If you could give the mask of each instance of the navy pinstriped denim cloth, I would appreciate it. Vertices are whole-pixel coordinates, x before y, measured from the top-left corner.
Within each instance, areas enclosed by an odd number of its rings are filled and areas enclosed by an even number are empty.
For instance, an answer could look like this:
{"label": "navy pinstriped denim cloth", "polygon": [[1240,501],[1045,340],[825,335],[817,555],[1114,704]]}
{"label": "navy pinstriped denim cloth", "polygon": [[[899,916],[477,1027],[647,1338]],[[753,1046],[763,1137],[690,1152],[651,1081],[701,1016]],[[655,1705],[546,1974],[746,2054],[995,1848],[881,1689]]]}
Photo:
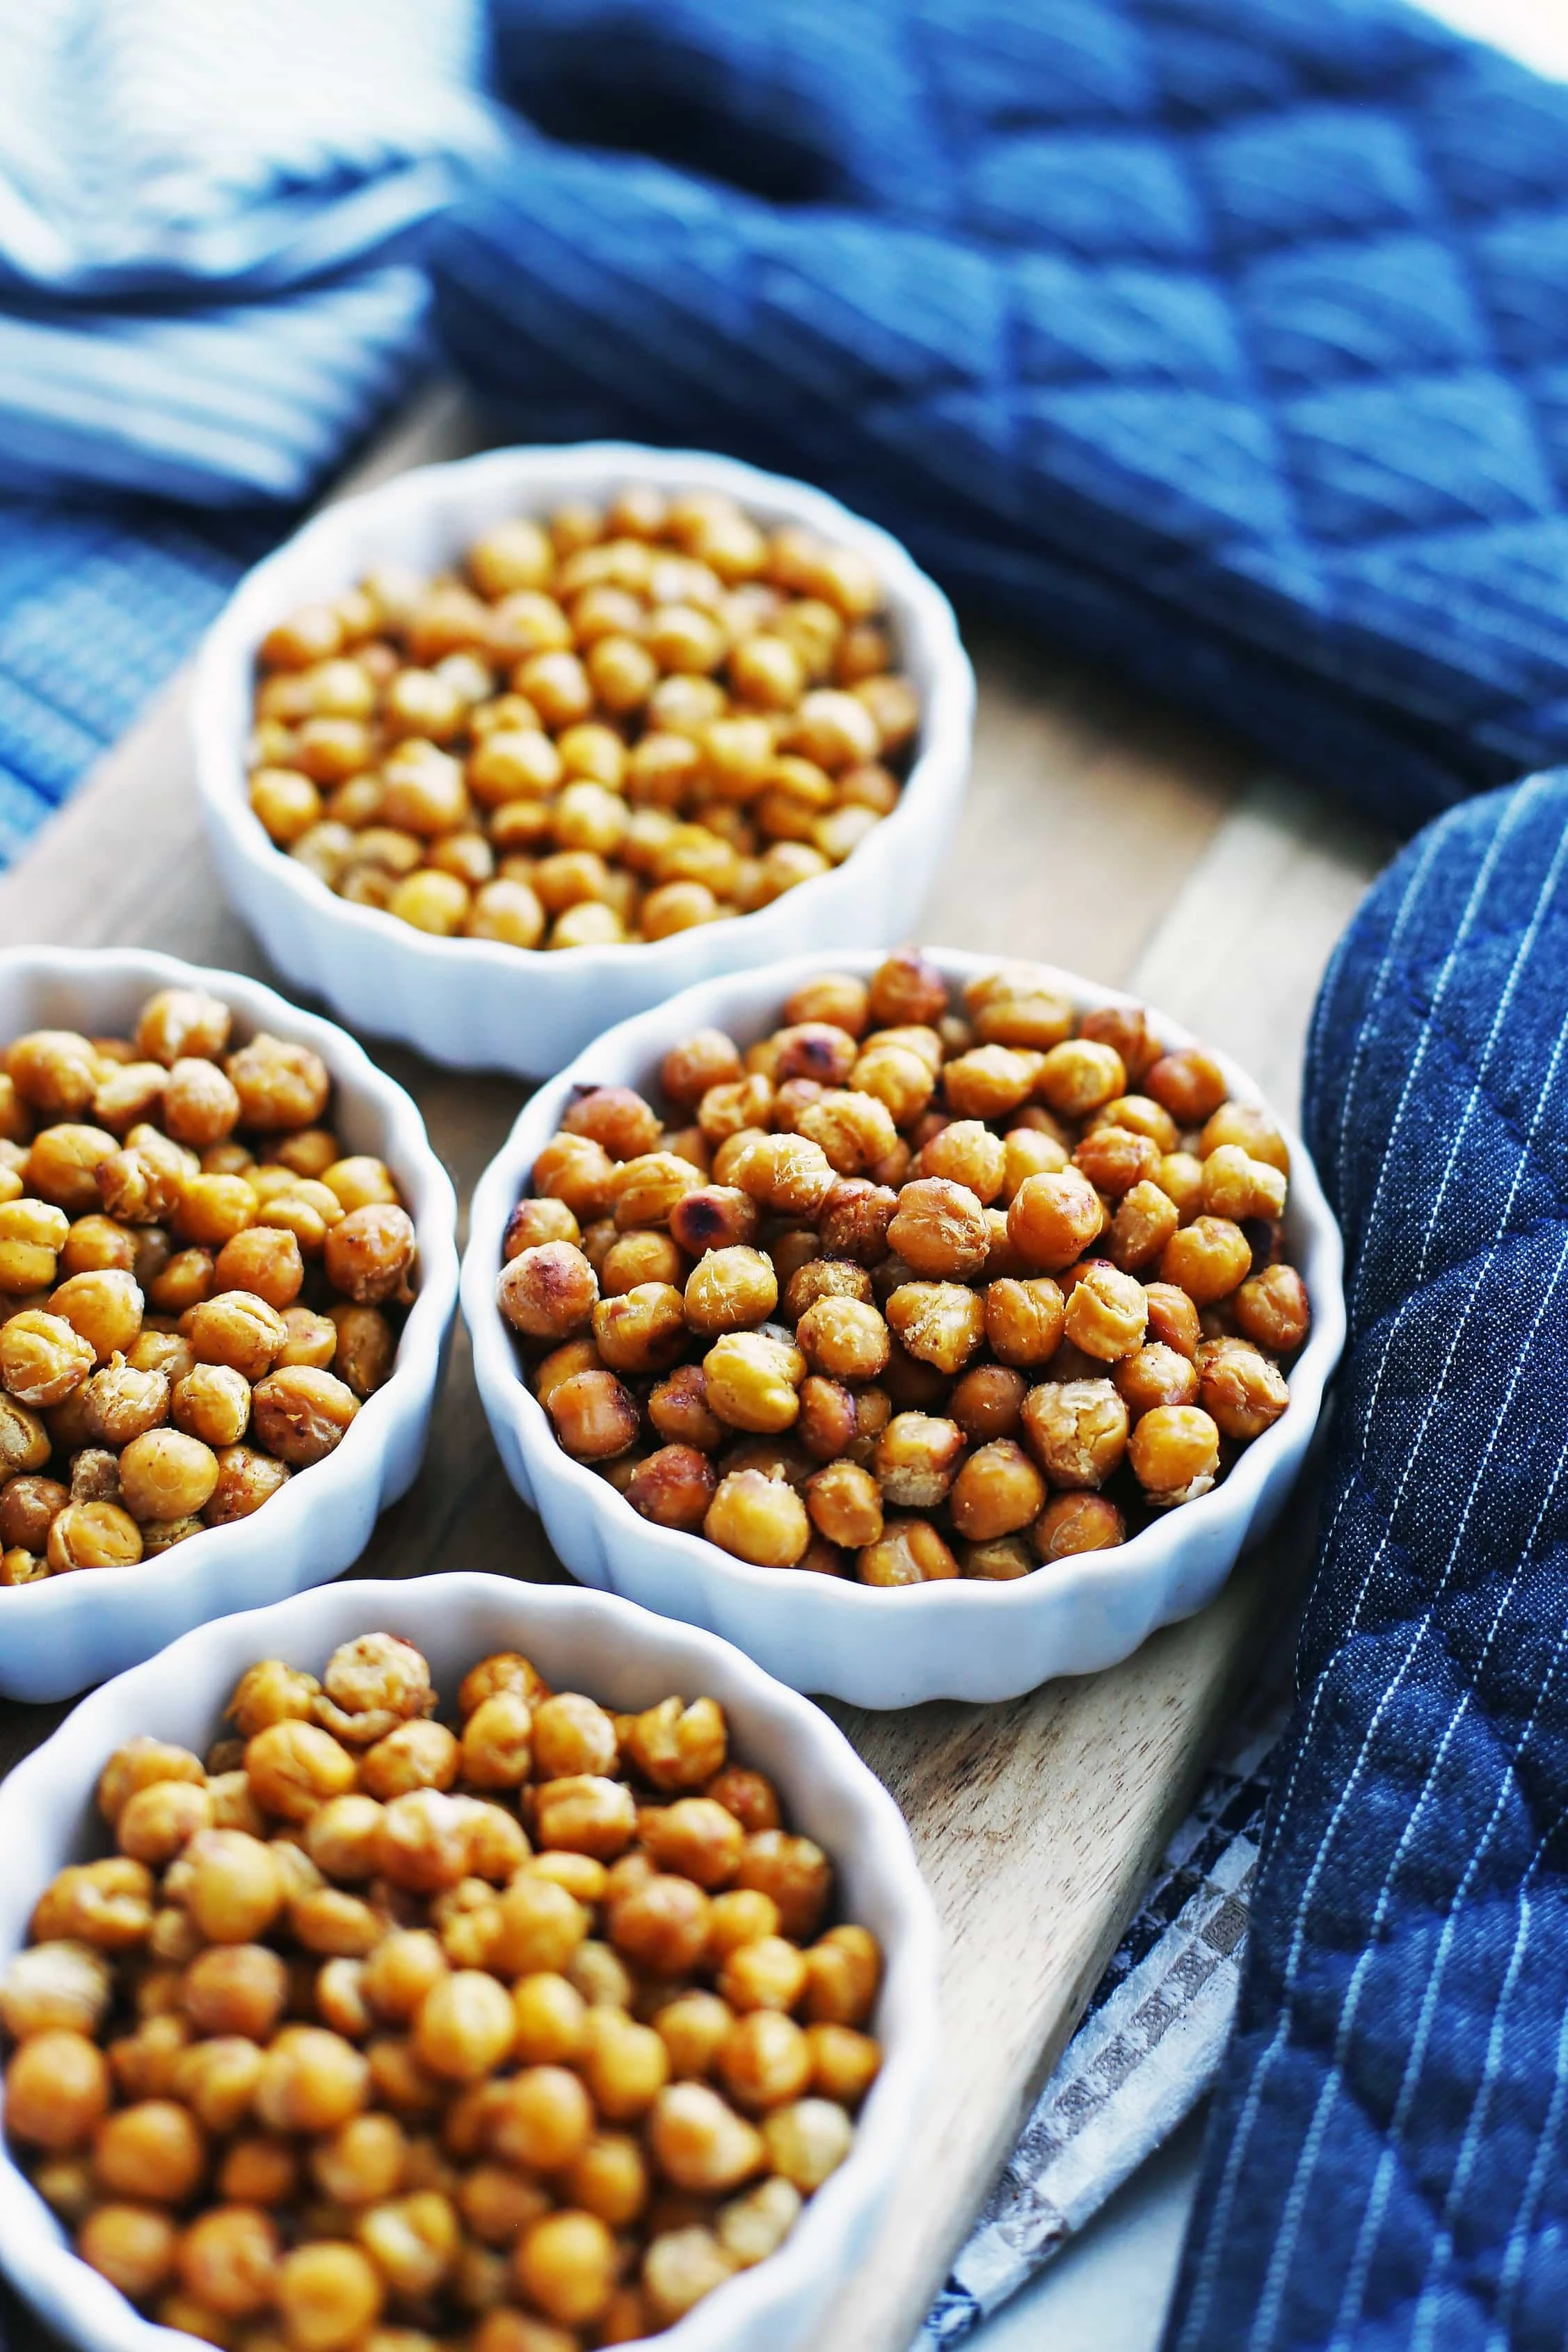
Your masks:
{"label": "navy pinstriped denim cloth", "polygon": [[606,433],[731,448],[819,480],[896,528],[943,579],[1216,714],[1402,824],[1568,754],[1568,93],[1391,0],[495,0],[501,85],[533,124],[438,239],[438,323],[453,353],[519,438]]}
{"label": "navy pinstriped denim cloth", "polygon": [[1321,1557],[1300,1652],[1297,1707],[1277,1769],[1237,2028],[1222,2073],[1167,2352],[1478,2351],[1561,2347],[1568,2322],[1568,772],[1558,772],[1456,811],[1416,839],[1373,890],[1330,966],[1309,1047],[1307,1132],[1347,1237],[1350,1339],[1331,1430]]}

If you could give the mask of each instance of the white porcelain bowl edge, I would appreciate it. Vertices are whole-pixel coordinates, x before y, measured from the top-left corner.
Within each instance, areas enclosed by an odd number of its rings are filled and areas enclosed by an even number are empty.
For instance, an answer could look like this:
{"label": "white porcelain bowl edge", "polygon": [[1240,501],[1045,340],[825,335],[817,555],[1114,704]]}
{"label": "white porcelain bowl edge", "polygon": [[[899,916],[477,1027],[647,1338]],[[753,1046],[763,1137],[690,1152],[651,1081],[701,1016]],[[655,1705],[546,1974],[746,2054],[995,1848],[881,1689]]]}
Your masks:
{"label": "white porcelain bowl edge", "polygon": [[[888,1963],[874,2026],[884,2045],[884,2067],[861,2113],[852,2155],[814,2198],[781,2252],[730,2283],[657,2340],[661,2352],[783,2352],[820,2340],[810,2333],[828,2296],[846,2283],[917,2143],[921,2102],[934,2054],[938,1930],[906,1827],[893,1801],[822,1712],[771,1680],[731,1646],[598,1594],[477,1574],[451,1574],[405,1581],[365,1581],[329,1588],[201,1627],[87,1698],[51,1738],[0,1784],[0,1970],[25,1942],[31,1906],[56,1869],[103,1846],[90,1797],[100,1767],[125,1738],[146,1731],[205,1750],[238,1675],[257,1658],[275,1654],[316,1670],[338,1643],[370,1630],[397,1630],[424,1649],[445,1696],[474,1660],[494,1649],[522,1649],[556,1686],[583,1689],[622,1709],[647,1705],[671,1693],[715,1696],[729,1713],[736,1753],[778,1782],[794,1826],[816,1837],[835,1859],[847,1914],[879,1934]],[[189,2352],[189,2338],[149,2322],[68,2250],[60,2227],[0,2144],[0,2266],[47,2322],[88,2352]]]}
{"label": "white porcelain bowl edge", "polygon": [[[279,966],[365,1032],[402,1039],[439,1063],[536,1076],[557,1069],[601,1031],[707,977],[848,937],[887,946],[903,936],[929,891],[957,819],[969,768],[974,681],[947,600],[890,536],[812,488],[711,454],[600,443],[504,450],[412,472],[325,509],[247,575],[203,644],[190,711],[197,787],[224,888]],[[658,943],[531,952],[484,940],[437,939],[338,897],[298,861],[279,852],[247,806],[243,751],[250,729],[256,648],[270,625],[299,604],[339,593],[379,564],[442,568],[497,519],[579,499],[601,501],[630,479],[728,491],[766,522],[801,522],[866,554],[884,583],[904,667],[922,698],[921,744],[897,807],[845,864],[750,916],[684,931]]]}
{"label": "white porcelain bowl edge", "polygon": [[[1305,1278],[1313,1307],[1313,1330],[1289,1373],[1290,1406],[1209,1495],[1158,1519],[1122,1549],[1083,1554],[1010,1583],[949,1581],[890,1592],[828,1578],[752,1567],[697,1538],[643,1521],[612,1486],[559,1448],[545,1412],[520,1378],[513,1339],[494,1301],[504,1227],[537,1156],[575,1090],[601,1083],[652,1087],[663,1050],[693,1029],[715,1024],[747,1043],[773,1028],[789,989],[826,967],[868,974],[879,958],[860,950],[806,956],[696,988],[608,1033],[531,1097],[474,1192],[461,1289],[479,1389],[510,1479],[540,1516],[557,1555],[583,1580],[723,1634],[791,1685],[885,1709],[938,1697],[993,1701],[1013,1697],[1056,1675],[1092,1672],[1126,1657],[1157,1627],[1191,1614],[1215,1596],[1244,1545],[1264,1535],[1285,1501],[1306,1452],[1344,1335],[1341,1240],[1304,1143],[1283,1121],[1292,1165],[1284,1230],[1287,1254]],[[1000,958],[928,949],[940,969],[957,985],[995,969]],[[1046,967],[1080,1007],[1131,1004],[1127,995]],[[1223,1053],[1216,1056],[1237,1099],[1259,1104],[1259,1089]],[[1151,1008],[1150,1024],[1169,1048],[1194,1042],[1183,1026]]]}
{"label": "white porcelain bowl edge", "polygon": [[164,986],[199,986],[222,998],[236,1013],[237,1034],[264,1029],[313,1047],[334,1080],[334,1125],[351,1149],[378,1153],[390,1166],[416,1223],[419,1256],[418,1291],[403,1327],[394,1376],[364,1403],[339,1447],[322,1462],[295,1475],[260,1511],[129,1569],[67,1574],[0,1592],[0,1695],[35,1701],[61,1698],[143,1659],[206,1618],[262,1604],[342,1573],[363,1549],[379,1512],[405,1492],[418,1471],[444,1365],[457,1294],[456,1202],[413,1099],[335,1024],[300,1011],[258,982],[148,951],[0,950],[0,1041],[44,1025],[124,1034],[144,999]]}

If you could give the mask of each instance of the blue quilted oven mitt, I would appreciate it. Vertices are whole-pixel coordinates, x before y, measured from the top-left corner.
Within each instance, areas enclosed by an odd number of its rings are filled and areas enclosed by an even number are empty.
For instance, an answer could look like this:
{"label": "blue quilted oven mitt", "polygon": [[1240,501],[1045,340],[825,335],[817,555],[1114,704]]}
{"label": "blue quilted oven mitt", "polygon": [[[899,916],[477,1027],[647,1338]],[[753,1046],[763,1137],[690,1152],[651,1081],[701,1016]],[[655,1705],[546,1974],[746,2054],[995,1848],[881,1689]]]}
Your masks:
{"label": "blue quilted oven mitt", "polygon": [[1455,811],[1415,840],[1372,891],[1330,966],[1309,1051],[1307,1129],[1346,1236],[1350,1338],[1331,1435],[1322,1554],[1300,1649],[1297,1710],[1278,1768],[1236,2033],[1222,2073],[1168,2352],[1293,2352],[1348,2345],[1443,2352],[1561,2347],[1568,2302],[1568,770]]}
{"label": "blue quilted oven mitt", "polygon": [[1389,0],[496,0],[499,79],[528,121],[438,241],[438,316],[448,349],[517,438],[621,435],[732,449],[821,481],[896,529],[945,581],[1205,709],[1401,825],[1568,751],[1568,94]]}

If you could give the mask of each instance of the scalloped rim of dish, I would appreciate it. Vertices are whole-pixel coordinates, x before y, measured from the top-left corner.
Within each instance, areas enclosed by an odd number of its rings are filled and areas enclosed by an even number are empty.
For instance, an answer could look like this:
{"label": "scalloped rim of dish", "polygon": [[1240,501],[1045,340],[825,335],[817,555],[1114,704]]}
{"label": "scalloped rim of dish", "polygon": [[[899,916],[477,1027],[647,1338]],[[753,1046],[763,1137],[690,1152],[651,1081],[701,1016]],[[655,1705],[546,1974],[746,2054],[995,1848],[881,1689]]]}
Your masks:
{"label": "scalloped rim of dish", "polygon": [[[373,1448],[384,1453],[389,1423],[419,1384],[433,1391],[458,1291],[457,1204],[451,1181],[430,1144],[417,1106],[403,1087],[378,1067],[348,1032],[322,1017],[301,1011],[263,982],[217,969],[198,967],[153,950],[22,949],[0,950],[0,966],[37,972],[72,991],[89,992],[96,975],[124,982],[145,976],[149,993],[163,987],[198,985],[224,1000],[252,1031],[264,1028],[312,1047],[328,1066],[335,1086],[345,1077],[374,1097],[382,1111],[389,1156],[417,1170],[416,1217],[420,1285],[399,1337],[397,1359],[391,1379],[364,1402],[340,1444],[324,1460],[296,1475],[264,1506],[268,1539],[291,1550],[309,1543],[308,1512],[322,1499],[326,1481],[356,1482],[371,1474]],[[178,1591],[207,1577],[221,1578],[226,1559],[252,1532],[253,1513],[111,1574],[113,1598],[132,1601],[154,1578],[165,1591]],[[0,1591],[0,1627],[8,1611],[33,1638],[48,1620],[109,1597],[98,1576],[79,1571]]]}
{"label": "scalloped rim of dish", "polygon": [[275,845],[247,803],[242,745],[222,707],[238,665],[249,689],[260,638],[300,592],[279,589],[322,548],[336,548],[370,512],[385,520],[435,505],[453,479],[496,479],[498,514],[521,511],[529,494],[563,499],[582,482],[615,469],[671,488],[729,489],[752,512],[770,521],[802,521],[870,557],[889,599],[903,604],[933,675],[922,705],[919,753],[902,784],[898,804],[844,863],[752,913],[725,919],[739,941],[737,964],[784,940],[790,922],[778,913],[802,892],[852,888],[858,861],[877,843],[892,855],[942,799],[953,767],[967,771],[974,702],[973,677],[948,599],[892,536],[818,488],[714,454],[609,441],[572,445],[526,445],[413,470],[323,510],[247,575],[203,643],[190,701],[197,791],[203,805],[248,866],[272,880],[281,875],[303,908],[371,937],[394,939],[433,974],[461,967],[478,981],[543,961],[587,976],[646,963],[653,975],[690,951],[687,931],[654,942],[622,942],[563,950],[521,949],[496,941],[426,934],[384,912],[344,899],[308,868]]}
{"label": "scalloped rim of dish", "polygon": [[[673,1684],[718,1696],[735,1720],[738,1747],[745,1748],[747,1717],[772,1720],[808,1757],[813,1780],[856,1816],[856,1856],[879,1877],[898,1937],[885,1937],[886,1970],[876,2020],[885,2063],[859,2114],[851,2154],[814,2196],[779,2252],[723,2285],[654,2340],[668,2352],[773,2352],[780,2321],[799,2330],[855,2254],[857,2236],[872,2227],[911,2156],[921,2104],[936,2048],[939,1928],[900,1808],[831,1719],[720,1637],[605,1593],[456,1571],[408,1581],[389,1580],[326,1586],[195,1628],[153,1658],[102,1685],[0,1787],[0,1833],[20,1808],[59,1823],[55,1868],[75,1849],[100,1765],[125,1738],[149,1727],[136,1693],[158,1676],[185,1673],[192,1685],[217,1680],[203,1663],[206,1654],[321,1656],[354,1633],[395,1624],[418,1642],[426,1612],[454,1620],[467,1607],[516,1610],[518,1645],[529,1649],[534,1630],[599,1618],[626,1648],[667,1656]],[[149,2320],[78,2256],[0,2137],[0,2263],[33,2305],[93,2352],[176,2352],[192,2339]],[[235,1678],[233,1671],[214,1696],[215,1717]]]}
{"label": "scalloped rim of dish", "polygon": [[[878,951],[855,950],[830,961],[817,953],[705,982],[607,1031],[531,1097],[474,1191],[461,1284],[462,1312],[471,1338],[475,1373],[488,1409],[507,1409],[533,1474],[563,1481],[590,1505],[609,1548],[636,1541],[693,1572],[700,1589],[733,1582],[789,1610],[802,1605],[801,1587],[777,1570],[737,1559],[702,1538],[658,1527],[640,1517],[613,1486],[560,1448],[547,1415],[518,1371],[513,1341],[494,1298],[503,1228],[533,1161],[575,1089],[595,1082],[595,1063],[613,1037],[617,1057],[633,1046],[651,1070],[665,1046],[699,1027],[716,1024],[750,1042],[795,986],[831,968],[868,976],[883,959]],[[1234,1520],[1246,1531],[1276,1455],[1305,1422],[1314,1423],[1345,1337],[1342,1241],[1305,1143],[1232,1057],[1206,1042],[1237,1100],[1271,1111],[1290,1152],[1290,1197],[1315,1260],[1311,1333],[1289,1374],[1291,1403],[1280,1420],[1244,1449],[1224,1480],[1207,1494],[1161,1517],[1120,1548],[1079,1554],[1056,1565],[1047,1585],[1033,1575],[1005,1582],[950,1579],[902,1590],[892,1605],[921,1616],[934,1635],[949,1617],[988,1614],[1000,1633],[1013,1617],[1055,1602],[1067,1590],[1111,1591],[1135,1572],[1152,1578],[1174,1559],[1193,1531]],[[1032,958],[983,955],[927,945],[921,950],[957,987],[1011,963],[1027,963],[1070,995],[1076,1008],[1136,1007],[1141,1000]],[[810,1601],[822,1616],[857,1633],[871,1630],[889,1604],[889,1594],[851,1580],[813,1578]],[[1152,1007],[1144,1007],[1152,1029],[1169,1051],[1199,1042],[1184,1025]]]}

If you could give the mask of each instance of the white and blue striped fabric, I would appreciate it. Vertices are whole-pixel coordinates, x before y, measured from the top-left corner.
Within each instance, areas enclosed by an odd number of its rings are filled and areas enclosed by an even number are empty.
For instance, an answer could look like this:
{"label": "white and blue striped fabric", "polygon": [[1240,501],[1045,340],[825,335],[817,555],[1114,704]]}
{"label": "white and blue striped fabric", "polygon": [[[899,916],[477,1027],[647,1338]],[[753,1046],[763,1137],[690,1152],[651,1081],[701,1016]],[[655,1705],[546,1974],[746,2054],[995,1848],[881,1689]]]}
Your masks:
{"label": "white and blue striped fabric", "polygon": [[483,0],[0,0],[0,866],[15,855],[187,650],[245,565],[289,528],[301,504],[405,387],[424,361],[427,289],[417,239],[496,134],[483,92]]}
{"label": "white and blue striped fabric", "polygon": [[426,282],[404,258],[412,236],[452,194],[458,171],[495,136],[481,96],[483,15],[478,0],[0,0],[0,488],[37,493],[93,485],[223,505],[300,499],[404,380],[423,331]]}

